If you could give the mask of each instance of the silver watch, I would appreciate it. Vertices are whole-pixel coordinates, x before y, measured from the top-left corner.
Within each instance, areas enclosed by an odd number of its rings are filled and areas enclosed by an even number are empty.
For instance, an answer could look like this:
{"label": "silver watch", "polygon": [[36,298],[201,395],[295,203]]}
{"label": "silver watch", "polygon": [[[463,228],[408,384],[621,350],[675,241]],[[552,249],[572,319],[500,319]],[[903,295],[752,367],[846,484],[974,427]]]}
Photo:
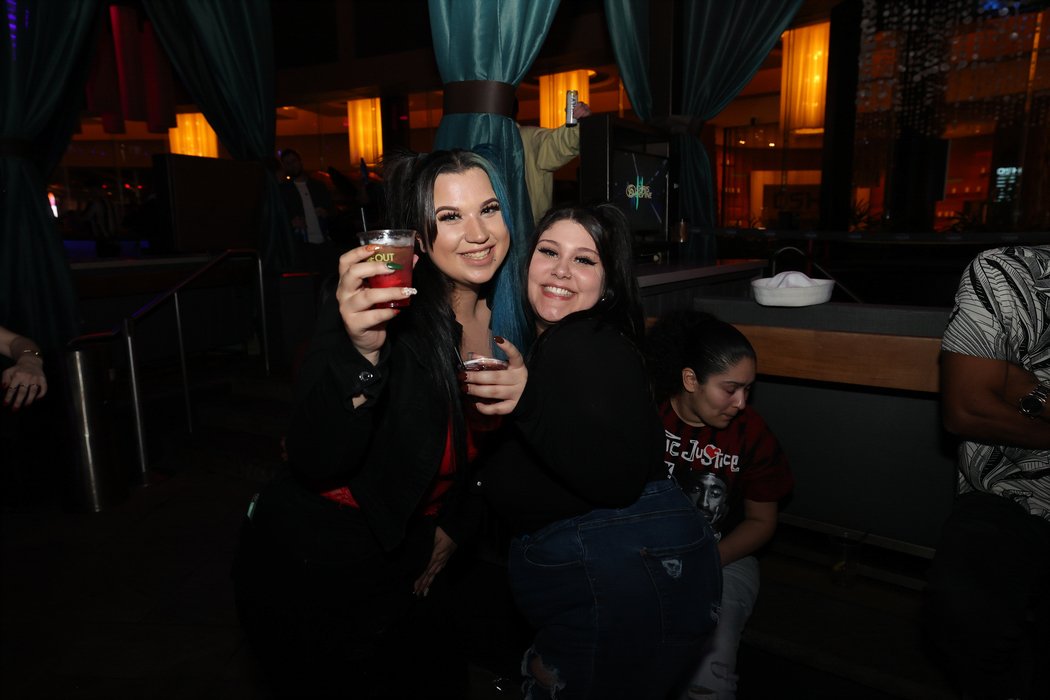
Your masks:
{"label": "silver watch", "polygon": [[1030,418],[1034,419],[1042,415],[1046,409],[1047,403],[1050,398],[1050,385],[1044,384],[1039,384],[1030,392],[1021,398],[1019,404],[1019,411]]}

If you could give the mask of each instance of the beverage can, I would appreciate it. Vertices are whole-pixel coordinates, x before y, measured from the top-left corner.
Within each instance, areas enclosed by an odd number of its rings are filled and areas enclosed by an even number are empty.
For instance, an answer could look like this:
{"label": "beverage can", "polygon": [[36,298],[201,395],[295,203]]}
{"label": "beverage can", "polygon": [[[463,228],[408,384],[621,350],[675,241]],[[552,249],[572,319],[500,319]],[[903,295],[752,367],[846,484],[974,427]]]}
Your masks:
{"label": "beverage can", "polygon": [[567,90],[566,95],[566,119],[565,124],[569,127],[577,126],[578,122],[574,114],[574,109],[578,101],[578,90]]}

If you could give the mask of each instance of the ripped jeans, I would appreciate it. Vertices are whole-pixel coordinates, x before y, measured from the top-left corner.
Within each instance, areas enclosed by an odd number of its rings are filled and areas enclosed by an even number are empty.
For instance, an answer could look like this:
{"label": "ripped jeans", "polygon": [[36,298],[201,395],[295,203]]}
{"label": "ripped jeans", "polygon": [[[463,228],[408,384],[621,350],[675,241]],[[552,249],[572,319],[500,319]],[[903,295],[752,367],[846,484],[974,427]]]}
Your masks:
{"label": "ripped jeans", "polygon": [[736,696],[738,677],[736,673],[736,661],[740,639],[753,610],[759,592],[760,572],[758,560],[753,556],[747,556],[729,564],[722,569],[723,588],[719,623],[704,649],[701,661],[695,672],[688,691],[681,696],[680,700],[733,700]]}
{"label": "ripped jeans", "polygon": [[523,662],[526,699],[663,699],[669,691],[684,686],[717,619],[721,590],[721,574],[714,536],[706,520],[672,480],[650,481],[635,504],[622,509],[602,509],[554,523],[511,542],[508,569],[516,603],[538,633]]}

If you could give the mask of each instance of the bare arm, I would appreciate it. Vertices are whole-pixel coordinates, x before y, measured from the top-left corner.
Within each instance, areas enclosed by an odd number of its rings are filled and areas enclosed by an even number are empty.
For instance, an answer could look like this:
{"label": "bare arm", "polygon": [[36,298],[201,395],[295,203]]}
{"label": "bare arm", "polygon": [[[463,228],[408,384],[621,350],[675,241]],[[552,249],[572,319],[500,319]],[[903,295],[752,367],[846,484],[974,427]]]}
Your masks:
{"label": "bare arm", "polygon": [[17,361],[16,353],[20,354],[25,350],[39,350],[39,348],[30,340],[13,332],[0,325],[0,354]]}
{"label": "bare arm", "polygon": [[777,527],[778,505],[776,501],[762,502],[745,499],[744,504],[745,519],[717,544],[723,567],[754,552],[771,539]]}
{"label": "bare arm", "polygon": [[1018,403],[1021,397],[1037,385],[1037,379],[1033,374],[1002,360],[978,357],[945,351],[941,353],[941,404],[945,429],[961,438],[993,444],[1003,444],[1032,449],[1050,449],[1050,423],[1046,416],[1033,420],[1020,413]]}

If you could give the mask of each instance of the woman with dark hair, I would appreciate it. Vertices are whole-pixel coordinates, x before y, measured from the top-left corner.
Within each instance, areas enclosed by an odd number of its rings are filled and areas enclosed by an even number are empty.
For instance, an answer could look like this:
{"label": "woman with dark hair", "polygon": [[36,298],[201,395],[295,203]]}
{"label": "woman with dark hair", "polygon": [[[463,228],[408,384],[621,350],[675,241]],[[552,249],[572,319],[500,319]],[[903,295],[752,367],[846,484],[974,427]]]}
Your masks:
{"label": "woman with dark hair", "polygon": [[[497,415],[510,411],[523,389],[527,372],[515,345],[523,342],[525,326],[518,300],[517,244],[503,212],[504,191],[493,167],[482,156],[466,151],[442,151],[423,156],[399,156],[384,167],[391,226],[418,231],[413,288],[369,288],[366,279],[391,272],[388,263],[369,260],[376,246],[361,246],[340,257],[338,286],[321,311],[313,341],[302,366],[287,444],[290,469],[256,496],[234,570],[242,623],[284,696],[408,697],[416,690],[398,683],[426,677],[428,697],[464,697],[467,666],[451,656],[456,649],[449,629],[436,623],[447,582],[439,575],[472,523],[467,472],[475,444],[457,379],[461,356],[470,350],[489,354],[490,332],[496,333],[510,365],[505,371],[475,373],[487,376],[486,386],[473,389],[479,413]],[[386,303],[409,297],[413,303],[404,309],[387,308]]]}
{"label": "woman with dark hair", "polygon": [[670,475],[706,517],[716,534],[723,578],[721,609],[718,625],[707,646],[694,661],[700,661],[682,699],[735,699],[738,676],[735,671],[738,642],[756,601],[759,585],[759,565],[754,553],[772,538],[777,524],[778,501],[790,493],[794,481],[778,441],[758,413],[746,404],[756,373],[756,352],[739,329],[706,313],[682,310],[661,318],[649,332],[645,346],[665,432],[665,461]]}
{"label": "woman with dark hair", "polygon": [[508,567],[515,601],[537,632],[523,662],[527,698],[661,698],[687,674],[714,622],[719,594],[719,575],[713,535],[705,520],[666,475],[662,462],[662,435],[638,343],[642,327],[638,288],[631,269],[630,239],[625,218],[614,206],[554,208],[540,221],[529,258],[525,284],[529,316],[540,334],[528,358],[529,382],[510,418],[510,434],[486,462],[481,481],[485,495],[513,532]]}

